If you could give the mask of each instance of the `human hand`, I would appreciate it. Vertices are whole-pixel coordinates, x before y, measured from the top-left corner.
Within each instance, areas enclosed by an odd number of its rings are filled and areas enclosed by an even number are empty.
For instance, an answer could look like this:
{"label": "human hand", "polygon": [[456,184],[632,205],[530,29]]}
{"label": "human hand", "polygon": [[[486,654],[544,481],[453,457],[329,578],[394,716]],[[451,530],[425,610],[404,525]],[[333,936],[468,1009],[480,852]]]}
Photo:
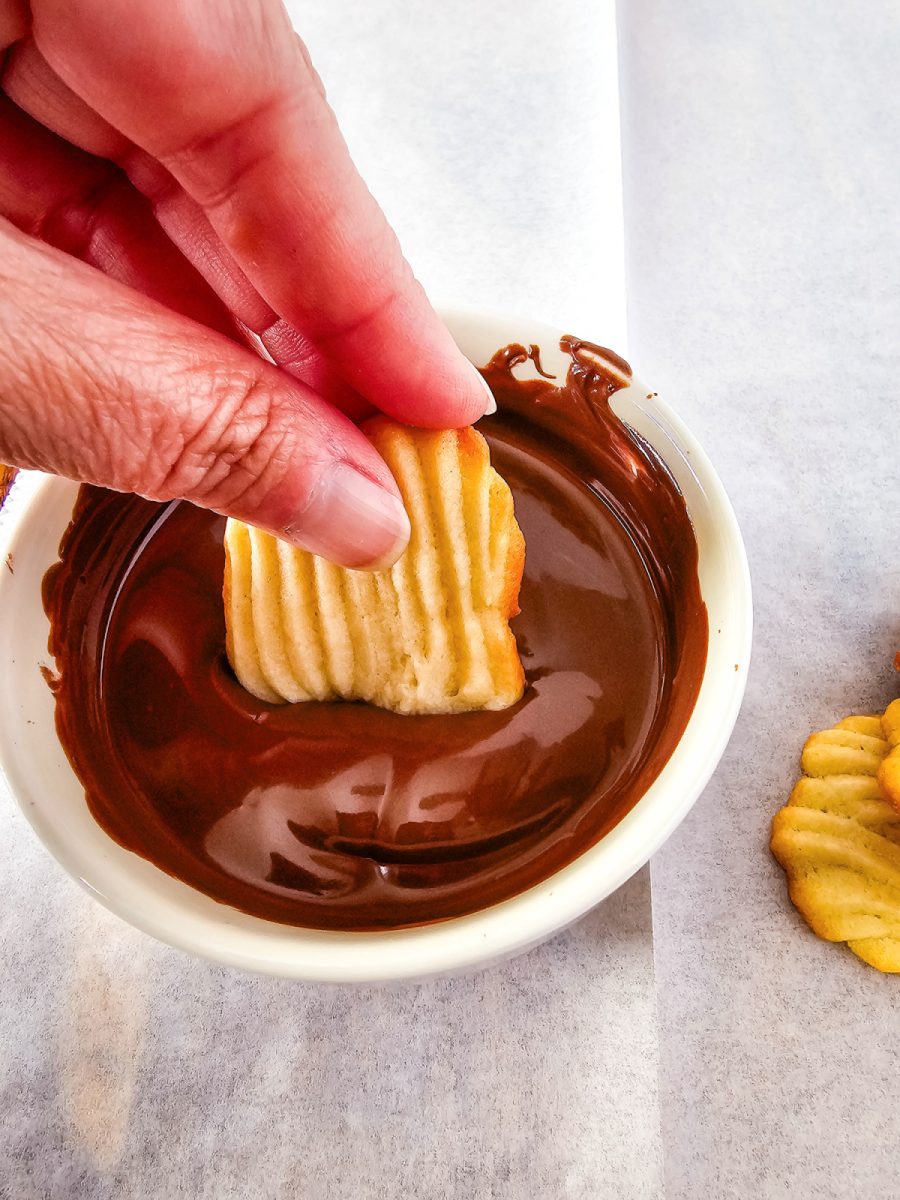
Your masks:
{"label": "human hand", "polygon": [[[159,499],[182,497],[265,528],[346,566],[375,566],[393,561],[405,545],[409,528],[392,475],[352,421],[374,407],[412,424],[450,428],[474,422],[488,407],[489,395],[432,310],[375,201],[355,171],[317,77],[278,0],[78,0],[0,0],[0,203],[0,459]],[[237,342],[242,333],[258,335],[277,367]]]}

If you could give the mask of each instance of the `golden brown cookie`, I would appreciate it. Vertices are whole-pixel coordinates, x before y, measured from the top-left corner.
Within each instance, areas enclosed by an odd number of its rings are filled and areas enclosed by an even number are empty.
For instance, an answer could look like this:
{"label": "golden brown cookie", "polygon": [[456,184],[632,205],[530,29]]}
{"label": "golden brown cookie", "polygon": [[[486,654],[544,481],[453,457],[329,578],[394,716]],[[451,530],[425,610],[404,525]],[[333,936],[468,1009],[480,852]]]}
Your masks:
{"label": "golden brown cookie", "polygon": [[814,932],[826,940],[843,941],[861,958],[883,972],[900,972],[900,810],[890,803],[880,781],[891,749],[892,709],[900,719],[900,704],[894,703],[884,716],[850,716],[832,728],[812,735],[804,747],[801,763],[804,774],[793,789],[787,805],[774,816],[770,849],[788,875],[790,897]]}
{"label": "golden brown cookie", "polygon": [[410,543],[402,558],[388,571],[370,572],[342,568],[233,519],[226,526],[225,604],[228,658],[240,682],[257,697],[274,703],[340,699],[362,700],[402,713],[446,713],[510,707],[523,695],[524,676],[509,621],[517,612],[525,544],[515,519],[511,490],[491,466],[487,444],[475,429],[440,431],[413,429],[378,417],[363,428],[394,474],[412,524]]}
{"label": "golden brown cookie", "polygon": [[889,801],[900,811],[900,699],[892,702],[885,711],[883,718],[884,735],[891,749],[881,762],[878,772],[878,780],[882,790]]}

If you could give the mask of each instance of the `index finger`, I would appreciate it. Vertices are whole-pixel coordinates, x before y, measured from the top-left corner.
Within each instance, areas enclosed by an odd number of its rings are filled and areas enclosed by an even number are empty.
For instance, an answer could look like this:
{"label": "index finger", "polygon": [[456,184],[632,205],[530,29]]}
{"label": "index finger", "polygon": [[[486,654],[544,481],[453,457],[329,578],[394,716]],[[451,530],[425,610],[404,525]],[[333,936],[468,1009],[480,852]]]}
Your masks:
{"label": "index finger", "polygon": [[403,258],[397,239],[355,168],[305,51],[278,0],[252,0],[238,5],[217,0],[79,0],[33,0],[33,31],[38,47],[61,77],[92,107],[131,140],[158,159],[202,207],[234,257],[266,301],[335,364],[348,383],[379,408],[413,424],[453,426],[471,423],[486,411],[488,398],[479,375],[459,352]]}

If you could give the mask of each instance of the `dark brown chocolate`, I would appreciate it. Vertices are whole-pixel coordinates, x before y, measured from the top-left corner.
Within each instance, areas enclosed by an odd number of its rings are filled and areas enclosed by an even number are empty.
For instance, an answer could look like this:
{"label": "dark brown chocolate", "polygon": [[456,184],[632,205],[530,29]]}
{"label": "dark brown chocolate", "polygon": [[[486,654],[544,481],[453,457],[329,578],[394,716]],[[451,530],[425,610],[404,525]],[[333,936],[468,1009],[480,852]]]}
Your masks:
{"label": "dark brown chocolate", "polygon": [[0,508],[5,501],[17,473],[16,468],[0,464]]}
{"label": "dark brown chocolate", "polygon": [[477,910],[520,892],[569,862],[617,823],[662,769],[686,725],[702,680],[709,629],[698,582],[696,545],[681,493],[656,453],[611,413],[608,397],[631,377],[628,365],[606,352],[569,338],[562,343],[573,359],[565,384],[513,378],[513,365],[538,354],[537,347],[506,347],[483,371],[498,400],[499,413],[483,423],[495,465],[511,486],[527,547],[520,616],[513,623],[528,678],[524,699],[506,712],[412,718],[349,702],[272,707],[251,697],[236,683],[224,655],[222,519],[186,504],[162,505],[86,487],[43,589],[58,677],[55,684],[57,729],[97,821],[119,843],[223,903],[274,921],[323,929],[370,930],[418,924]]}

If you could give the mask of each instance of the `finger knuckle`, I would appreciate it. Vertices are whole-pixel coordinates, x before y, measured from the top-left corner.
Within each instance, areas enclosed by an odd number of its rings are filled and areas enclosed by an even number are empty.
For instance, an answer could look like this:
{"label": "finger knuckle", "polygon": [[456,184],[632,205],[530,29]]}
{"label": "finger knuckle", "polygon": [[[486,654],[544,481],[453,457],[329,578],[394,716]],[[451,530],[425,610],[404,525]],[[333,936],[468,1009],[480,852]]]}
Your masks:
{"label": "finger knuckle", "polygon": [[190,404],[187,417],[173,432],[173,439],[164,456],[164,472],[158,488],[161,499],[186,496],[208,507],[225,510],[243,502],[252,503],[255,494],[277,487],[289,465],[289,431],[281,415],[282,409],[269,381],[252,374],[225,377],[206,376],[206,388],[199,389],[201,397]]}

